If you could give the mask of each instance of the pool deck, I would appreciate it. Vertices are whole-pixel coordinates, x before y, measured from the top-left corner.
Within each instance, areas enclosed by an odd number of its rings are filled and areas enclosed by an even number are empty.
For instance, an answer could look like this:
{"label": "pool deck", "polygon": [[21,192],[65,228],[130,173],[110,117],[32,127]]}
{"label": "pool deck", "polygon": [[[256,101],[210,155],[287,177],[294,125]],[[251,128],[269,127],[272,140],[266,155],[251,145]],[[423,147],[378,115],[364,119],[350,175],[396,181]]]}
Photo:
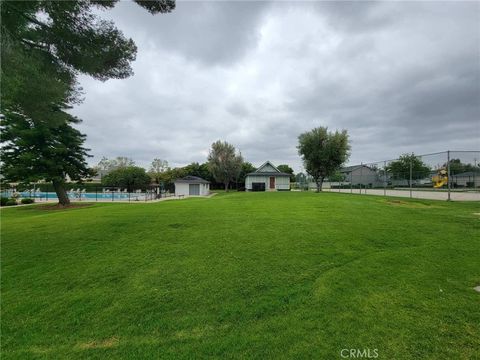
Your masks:
{"label": "pool deck", "polygon": [[[77,198],[69,200],[73,203],[94,203],[98,202],[105,203],[126,203],[137,204],[156,203],[169,200],[181,200],[189,198],[210,198],[217,194],[216,193],[212,193],[206,196],[173,196],[165,197],[158,199],[149,200],[145,201],[145,199],[138,199],[138,200],[131,198],[130,200],[126,199],[114,199],[112,202],[112,198],[102,198],[94,199],[90,198],[80,199]],[[55,203],[59,202],[57,198],[48,199],[41,199],[35,198],[35,204]],[[20,204],[12,207],[27,205],[33,205],[31,204]]]}

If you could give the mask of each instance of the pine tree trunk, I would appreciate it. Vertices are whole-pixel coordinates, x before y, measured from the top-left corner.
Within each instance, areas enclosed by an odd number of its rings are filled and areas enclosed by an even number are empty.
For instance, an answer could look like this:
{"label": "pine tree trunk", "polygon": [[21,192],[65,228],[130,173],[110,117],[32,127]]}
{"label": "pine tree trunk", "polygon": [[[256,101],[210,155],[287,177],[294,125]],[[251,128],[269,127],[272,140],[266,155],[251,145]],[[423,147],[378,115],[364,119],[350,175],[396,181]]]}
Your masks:
{"label": "pine tree trunk", "polygon": [[228,187],[229,183],[227,182],[225,182],[225,191],[228,192]]}
{"label": "pine tree trunk", "polygon": [[59,202],[62,206],[66,206],[70,204],[70,201],[66,192],[63,181],[54,180],[53,182],[53,186],[57,195],[58,200]]}

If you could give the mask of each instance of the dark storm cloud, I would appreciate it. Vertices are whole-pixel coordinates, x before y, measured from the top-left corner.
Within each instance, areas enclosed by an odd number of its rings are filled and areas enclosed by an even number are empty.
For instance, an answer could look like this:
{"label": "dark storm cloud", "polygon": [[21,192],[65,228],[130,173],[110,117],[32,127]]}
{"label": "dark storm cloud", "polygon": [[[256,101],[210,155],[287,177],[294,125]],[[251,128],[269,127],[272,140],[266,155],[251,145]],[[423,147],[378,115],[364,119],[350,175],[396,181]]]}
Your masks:
{"label": "dark storm cloud", "polygon": [[172,165],[184,165],[192,161],[205,161],[210,144],[217,139],[227,140],[239,148],[246,159],[258,165],[268,159],[278,163],[289,163],[299,170],[301,165],[296,149],[298,134],[319,125],[348,130],[352,141],[352,163],[393,158],[404,152],[423,153],[449,149],[478,149],[480,132],[479,3],[427,2],[366,2],[273,3],[259,2],[180,2],[173,14],[151,16],[137,6],[124,2],[106,14],[129,36],[135,40],[139,48],[132,78],[102,83],[82,77],[82,84],[86,91],[86,101],[74,111],[85,120],[82,126],[97,161],[102,156],[130,156],[144,166],[155,157],[167,159]]}

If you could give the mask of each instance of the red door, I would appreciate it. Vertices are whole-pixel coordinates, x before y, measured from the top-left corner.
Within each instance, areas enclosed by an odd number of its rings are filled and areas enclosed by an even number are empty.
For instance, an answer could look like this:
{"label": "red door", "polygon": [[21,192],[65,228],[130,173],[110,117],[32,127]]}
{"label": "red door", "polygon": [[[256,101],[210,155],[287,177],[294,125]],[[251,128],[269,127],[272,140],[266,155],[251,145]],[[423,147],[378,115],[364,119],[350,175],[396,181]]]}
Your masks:
{"label": "red door", "polygon": [[270,189],[275,189],[275,177],[270,177]]}

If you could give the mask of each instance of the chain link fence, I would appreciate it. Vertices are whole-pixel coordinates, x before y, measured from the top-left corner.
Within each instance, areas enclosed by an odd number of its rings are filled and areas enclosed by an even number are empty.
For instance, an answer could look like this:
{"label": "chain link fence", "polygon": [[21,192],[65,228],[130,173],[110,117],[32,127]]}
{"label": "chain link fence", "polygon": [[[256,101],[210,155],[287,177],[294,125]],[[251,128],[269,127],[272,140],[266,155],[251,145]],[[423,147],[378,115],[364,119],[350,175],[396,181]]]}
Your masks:
{"label": "chain link fence", "polygon": [[445,151],[441,152],[421,155],[407,154],[396,159],[370,163],[363,163],[343,168],[324,183],[324,190],[336,192],[417,198],[443,200],[472,201],[480,201],[480,151]]}
{"label": "chain link fence", "polygon": [[[141,189],[131,189],[114,187],[90,186],[84,188],[80,185],[76,188],[70,188],[67,192],[68,197],[72,201],[99,202],[144,202],[173,197],[176,195],[162,190],[157,186],[152,186]],[[32,188],[18,189],[14,187],[9,189],[4,189],[1,193],[2,197],[13,198],[28,198],[33,199],[37,202],[59,201],[54,191],[49,191],[48,187],[42,190],[34,185]]]}

